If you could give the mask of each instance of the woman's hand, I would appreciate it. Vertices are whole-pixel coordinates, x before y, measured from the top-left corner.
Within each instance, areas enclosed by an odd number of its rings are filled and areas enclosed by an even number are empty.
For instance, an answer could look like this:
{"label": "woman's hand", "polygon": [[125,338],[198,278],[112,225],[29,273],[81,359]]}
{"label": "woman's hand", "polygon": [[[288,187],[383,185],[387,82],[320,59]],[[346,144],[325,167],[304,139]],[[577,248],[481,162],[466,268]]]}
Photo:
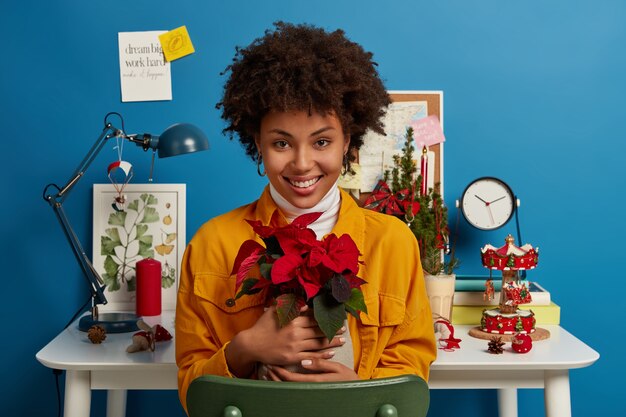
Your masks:
{"label": "woman's hand", "polygon": [[279,326],[275,308],[273,305],[263,314],[251,328],[241,332],[235,336],[225,350],[226,359],[230,370],[236,375],[242,377],[250,376],[256,362],[281,366],[297,364],[306,359],[329,359],[333,354],[321,351],[344,345],[345,340],[341,335],[345,332],[344,328],[329,342],[320,329],[305,305],[301,311],[301,315],[282,328]]}
{"label": "woman's hand", "polygon": [[324,359],[306,359],[301,361],[301,366],[307,370],[315,373],[303,373],[291,372],[284,368],[279,366],[267,366],[267,379],[275,381],[304,382],[319,382],[342,381],[358,380],[359,378],[355,371],[340,363]]}

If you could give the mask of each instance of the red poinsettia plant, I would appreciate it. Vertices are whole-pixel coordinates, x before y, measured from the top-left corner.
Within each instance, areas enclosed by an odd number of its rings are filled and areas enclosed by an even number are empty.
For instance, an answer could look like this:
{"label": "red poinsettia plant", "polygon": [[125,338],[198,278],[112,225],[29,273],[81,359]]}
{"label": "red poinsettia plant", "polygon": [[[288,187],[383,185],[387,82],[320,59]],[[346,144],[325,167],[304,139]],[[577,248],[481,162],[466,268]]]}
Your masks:
{"label": "red poinsettia plant", "polygon": [[266,246],[252,239],[245,241],[240,248],[234,264],[232,273],[237,275],[236,284],[237,294],[235,299],[267,290],[269,299],[275,300],[279,323],[282,327],[298,316],[305,305],[312,307],[314,316],[320,328],[326,337],[331,340],[342,326],[349,313],[358,319],[361,311],[368,314],[360,286],[366,282],[358,276],[360,251],[352,239],[347,233],[339,237],[334,234],[329,234],[320,241],[308,226],[320,217],[322,213],[310,213],[299,216],[286,226],[274,227],[263,225],[261,221],[246,220]]}

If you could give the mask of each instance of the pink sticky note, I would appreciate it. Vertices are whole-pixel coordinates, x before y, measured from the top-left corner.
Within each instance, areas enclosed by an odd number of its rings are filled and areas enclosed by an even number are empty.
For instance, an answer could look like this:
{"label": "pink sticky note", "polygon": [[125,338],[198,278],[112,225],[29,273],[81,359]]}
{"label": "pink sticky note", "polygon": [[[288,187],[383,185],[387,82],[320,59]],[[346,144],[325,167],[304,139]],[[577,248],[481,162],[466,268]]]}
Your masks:
{"label": "pink sticky note", "polygon": [[432,115],[410,123],[414,131],[414,137],[415,143],[421,146],[431,146],[445,141],[445,138],[438,117],[434,115]]}

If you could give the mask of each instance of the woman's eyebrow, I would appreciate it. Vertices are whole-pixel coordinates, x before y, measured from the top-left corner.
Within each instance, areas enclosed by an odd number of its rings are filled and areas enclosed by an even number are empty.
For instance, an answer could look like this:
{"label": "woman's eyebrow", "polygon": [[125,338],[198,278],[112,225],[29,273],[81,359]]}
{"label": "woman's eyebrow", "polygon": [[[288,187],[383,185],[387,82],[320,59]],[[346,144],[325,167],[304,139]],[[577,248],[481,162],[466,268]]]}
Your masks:
{"label": "woman's eyebrow", "polygon": [[[268,133],[277,133],[285,136],[292,137],[293,137],[293,135],[287,131],[284,130],[279,128],[269,129]],[[315,136],[325,132],[326,131],[336,129],[332,126],[325,126],[311,133],[309,136]]]}

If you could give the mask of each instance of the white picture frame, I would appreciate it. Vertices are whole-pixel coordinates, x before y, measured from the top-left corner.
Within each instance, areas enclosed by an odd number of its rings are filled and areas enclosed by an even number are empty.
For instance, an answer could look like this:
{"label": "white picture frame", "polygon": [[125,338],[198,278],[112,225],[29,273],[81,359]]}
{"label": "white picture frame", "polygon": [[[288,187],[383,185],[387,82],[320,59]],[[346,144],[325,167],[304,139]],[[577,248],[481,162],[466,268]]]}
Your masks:
{"label": "white picture frame", "polygon": [[176,298],[180,275],[180,268],[186,244],[186,184],[128,184],[123,190],[125,202],[122,207],[116,203],[117,191],[112,184],[93,184],[93,247],[92,260],[94,267],[107,284],[104,293],[109,303],[98,307],[102,311],[135,311],[136,307],[135,294],[135,265],[137,261],[147,258],[154,258],[162,263],[162,310],[175,310]]}

